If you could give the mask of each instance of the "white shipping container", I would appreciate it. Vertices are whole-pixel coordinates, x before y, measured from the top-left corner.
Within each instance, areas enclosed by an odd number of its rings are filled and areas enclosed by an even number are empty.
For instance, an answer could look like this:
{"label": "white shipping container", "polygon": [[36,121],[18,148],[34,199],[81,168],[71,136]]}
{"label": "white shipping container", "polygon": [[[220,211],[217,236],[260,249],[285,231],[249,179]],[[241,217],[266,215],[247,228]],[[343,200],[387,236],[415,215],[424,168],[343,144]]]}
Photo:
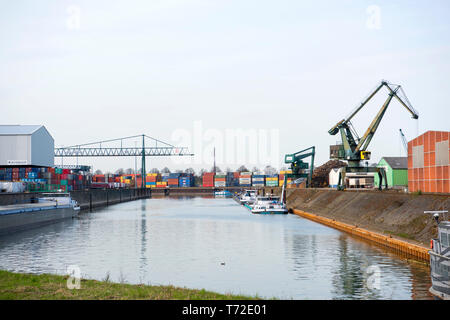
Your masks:
{"label": "white shipping container", "polygon": [[338,184],[339,178],[339,174],[341,169],[339,168],[332,168],[329,174],[329,185],[332,186],[337,186]]}

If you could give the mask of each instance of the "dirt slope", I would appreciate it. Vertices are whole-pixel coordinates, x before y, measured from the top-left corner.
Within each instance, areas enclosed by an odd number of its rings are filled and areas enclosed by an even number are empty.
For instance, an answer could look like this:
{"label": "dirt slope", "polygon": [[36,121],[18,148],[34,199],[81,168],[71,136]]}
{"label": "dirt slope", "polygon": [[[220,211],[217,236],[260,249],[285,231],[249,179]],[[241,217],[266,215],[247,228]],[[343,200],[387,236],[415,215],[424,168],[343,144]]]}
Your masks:
{"label": "dirt slope", "polygon": [[450,210],[450,195],[416,195],[393,192],[363,191],[338,191],[327,189],[288,189],[287,196],[288,207],[297,209],[335,219],[342,222],[358,226],[373,231],[392,235],[397,238],[428,246],[431,238],[436,237],[436,225],[431,216],[422,212],[426,210]]}

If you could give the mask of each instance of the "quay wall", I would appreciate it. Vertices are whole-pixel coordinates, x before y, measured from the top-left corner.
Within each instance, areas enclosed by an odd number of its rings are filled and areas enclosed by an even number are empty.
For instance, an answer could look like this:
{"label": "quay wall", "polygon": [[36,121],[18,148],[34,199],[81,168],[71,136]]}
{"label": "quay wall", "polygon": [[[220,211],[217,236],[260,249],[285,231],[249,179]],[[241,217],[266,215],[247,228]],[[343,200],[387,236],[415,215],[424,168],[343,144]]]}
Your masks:
{"label": "quay wall", "polygon": [[328,189],[287,189],[287,204],[288,208],[297,210],[344,223],[356,227],[361,228],[428,248],[431,239],[437,237],[437,226],[431,215],[423,212],[430,210],[448,210],[450,206],[450,196],[446,195],[417,194],[383,191],[339,191]]}

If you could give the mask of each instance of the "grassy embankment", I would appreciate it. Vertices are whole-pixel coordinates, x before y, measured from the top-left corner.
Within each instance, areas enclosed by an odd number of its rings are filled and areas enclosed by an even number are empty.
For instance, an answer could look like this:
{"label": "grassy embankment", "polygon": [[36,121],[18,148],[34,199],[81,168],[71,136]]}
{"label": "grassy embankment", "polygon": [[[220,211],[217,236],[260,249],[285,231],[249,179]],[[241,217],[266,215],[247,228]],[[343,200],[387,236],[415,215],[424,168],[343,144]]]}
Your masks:
{"label": "grassy embankment", "polygon": [[67,282],[68,276],[64,276],[45,274],[39,275],[15,273],[0,270],[0,300],[11,299],[17,300],[28,299],[41,300],[52,299],[104,299],[108,300],[119,299],[134,299],[167,300],[173,299],[178,300],[195,300],[199,299],[210,300],[216,300],[259,299],[258,297],[250,297],[238,295],[225,294],[221,294],[208,291],[173,287],[169,286],[135,285],[119,283],[112,283],[108,281],[101,281],[81,279],[81,289],[67,289]]}

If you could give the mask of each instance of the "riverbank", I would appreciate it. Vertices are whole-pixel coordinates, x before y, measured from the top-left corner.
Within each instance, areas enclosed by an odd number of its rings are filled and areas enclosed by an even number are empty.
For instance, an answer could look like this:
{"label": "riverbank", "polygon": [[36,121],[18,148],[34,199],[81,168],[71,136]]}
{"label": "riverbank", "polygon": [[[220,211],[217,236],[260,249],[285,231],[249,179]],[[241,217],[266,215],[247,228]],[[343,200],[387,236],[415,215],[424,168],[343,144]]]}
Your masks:
{"label": "riverbank", "polygon": [[80,283],[80,289],[68,289],[67,284],[68,276],[64,276],[45,274],[40,275],[16,273],[0,270],[0,300],[52,300],[73,299],[116,300],[130,299],[133,300],[141,299],[152,300],[247,300],[258,299],[258,297],[250,297],[238,295],[225,294],[221,294],[204,290],[181,288],[170,286],[163,286],[137,285],[117,283],[112,283],[108,281],[99,281],[82,279]]}
{"label": "riverbank", "polygon": [[435,222],[430,214],[425,214],[424,210],[447,210],[450,206],[450,199],[449,195],[409,194],[394,192],[364,191],[338,191],[326,189],[287,189],[287,203],[289,208],[303,211],[392,237],[417,245],[428,248],[431,239],[437,236],[437,228]]}

